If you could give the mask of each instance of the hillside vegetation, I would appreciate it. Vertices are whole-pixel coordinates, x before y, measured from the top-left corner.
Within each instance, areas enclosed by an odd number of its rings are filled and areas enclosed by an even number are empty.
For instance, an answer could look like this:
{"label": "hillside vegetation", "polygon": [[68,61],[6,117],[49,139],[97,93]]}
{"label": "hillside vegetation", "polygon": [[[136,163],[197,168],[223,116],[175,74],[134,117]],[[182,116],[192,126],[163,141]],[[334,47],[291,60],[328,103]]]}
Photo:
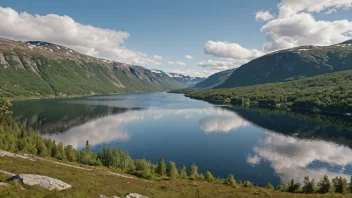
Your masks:
{"label": "hillside vegetation", "polygon": [[0,97],[15,98],[25,98],[34,97],[38,98],[47,97],[64,97],[78,95],[87,95],[117,93],[146,92],[166,91],[168,90],[186,87],[186,84],[175,80],[163,72],[156,74],[151,71],[143,67],[125,64],[114,61],[106,60],[84,55],[62,46],[49,43],[36,41],[30,42],[18,42],[0,38]]}
{"label": "hillside vegetation", "polygon": [[271,83],[235,88],[223,89],[214,89],[191,92],[185,95],[192,98],[215,102],[230,102],[234,104],[249,105],[253,104],[258,105],[274,105],[282,107],[295,108],[304,108],[334,112],[346,113],[347,112],[352,112],[352,70],[345,71],[312,77],[304,79],[285,82]]}
{"label": "hillside vegetation", "polygon": [[284,81],[304,78],[334,72],[352,69],[352,45],[351,41],[347,41],[340,44],[328,46],[303,46],[291,49],[283,50],[268,54],[253,60],[248,63],[243,65],[234,71],[228,79],[222,84],[215,88],[227,88],[275,82],[280,82]]}

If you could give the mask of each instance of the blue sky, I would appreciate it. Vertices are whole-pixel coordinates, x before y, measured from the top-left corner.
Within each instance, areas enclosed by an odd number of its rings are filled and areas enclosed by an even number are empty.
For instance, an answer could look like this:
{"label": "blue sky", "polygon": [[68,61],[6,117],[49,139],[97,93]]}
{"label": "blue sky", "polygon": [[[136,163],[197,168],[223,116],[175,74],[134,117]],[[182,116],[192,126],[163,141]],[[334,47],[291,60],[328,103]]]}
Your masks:
{"label": "blue sky", "polygon": [[[198,1],[194,0],[166,1],[159,0],[117,1],[75,1],[63,0],[59,1],[9,0],[0,0],[0,7],[9,7],[19,13],[26,12],[31,15],[45,16],[49,14],[54,14],[60,16],[66,15],[72,18],[76,23],[93,26],[99,28],[127,32],[129,37],[123,39],[123,43],[119,45],[132,51],[146,53],[148,57],[143,57],[143,61],[137,57],[137,61],[129,63],[140,64],[149,68],[154,68],[169,71],[178,71],[185,73],[199,75],[205,75],[226,69],[236,67],[256,57],[275,50],[306,44],[328,45],[341,40],[350,38],[352,15],[348,0],[339,4],[331,3],[322,4],[322,9],[314,7],[317,3],[297,7],[296,2],[301,1],[303,5],[305,0],[283,0],[283,6],[278,8],[279,0],[248,0],[244,1],[234,0],[206,0]],[[314,23],[301,27],[299,20],[308,21],[310,15],[316,22],[321,21],[329,22],[324,29],[330,29],[327,36],[304,34],[312,25],[312,32],[319,31],[319,24]],[[293,32],[298,31],[293,35],[289,32],[283,32],[281,27],[287,28],[284,21],[296,16],[298,20],[292,23]],[[8,32],[2,33],[0,25],[0,36],[22,40],[35,38],[34,35],[25,35],[11,36]],[[130,62],[127,58],[99,52],[97,49],[96,55],[121,61]],[[268,11],[273,18],[269,20],[256,20],[256,13],[260,11]],[[284,6],[292,8],[297,9],[291,16],[283,16]],[[331,23],[336,20],[343,22],[344,18],[347,22],[344,28],[339,28],[334,32],[338,25]],[[281,24],[271,25],[262,33],[261,28],[272,21],[280,20]],[[158,64],[154,64],[153,60],[145,60],[154,55],[161,56],[163,60],[158,60]],[[62,41],[50,36],[41,35],[37,40],[44,38],[58,42]],[[168,64],[168,62],[182,62],[187,65]],[[71,46],[67,39],[59,43]],[[185,58],[185,54],[194,57],[190,60]],[[271,43],[270,47],[262,47],[266,43]],[[283,44],[282,40],[288,40],[288,44]],[[77,50],[84,46],[73,46]],[[331,14],[325,13],[334,8]],[[215,41],[211,43],[205,47],[208,41]],[[103,43],[97,43],[101,48]],[[206,47],[207,54],[204,53]],[[236,55],[242,53],[246,55]],[[259,50],[254,52],[252,49]]]}

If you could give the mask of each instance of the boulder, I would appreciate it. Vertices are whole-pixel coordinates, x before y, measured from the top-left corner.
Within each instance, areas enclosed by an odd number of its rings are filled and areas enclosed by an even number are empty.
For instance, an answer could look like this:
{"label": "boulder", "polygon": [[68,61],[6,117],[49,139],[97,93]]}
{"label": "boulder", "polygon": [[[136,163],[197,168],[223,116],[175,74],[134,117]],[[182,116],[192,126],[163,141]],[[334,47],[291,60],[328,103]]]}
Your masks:
{"label": "boulder", "polygon": [[56,179],[46,176],[31,174],[18,174],[20,175],[16,175],[8,179],[8,181],[17,181],[22,182],[27,185],[33,186],[34,185],[38,185],[43,188],[50,190],[62,190],[70,188],[72,186],[60,180]]}
{"label": "boulder", "polygon": [[125,194],[124,198],[150,198],[146,196],[145,196],[135,193],[130,193],[126,195]]}

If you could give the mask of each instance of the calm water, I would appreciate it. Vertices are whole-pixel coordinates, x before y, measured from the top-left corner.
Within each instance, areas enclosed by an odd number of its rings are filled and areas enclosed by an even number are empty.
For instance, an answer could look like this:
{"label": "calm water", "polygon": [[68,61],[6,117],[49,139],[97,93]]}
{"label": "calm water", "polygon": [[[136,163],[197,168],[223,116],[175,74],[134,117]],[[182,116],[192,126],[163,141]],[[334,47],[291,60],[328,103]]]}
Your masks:
{"label": "calm water", "polygon": [[340,118],[331,118],[319,115],[307,115],[275,110],[248,109],[236,107],[225,107],[217,106],[201,101],[193,100],[177,94],[159,93],[137,94],[102,96],[68,99],[55,99],[20,101],[14,103],[14,116],[16,120],[24,124],[40,130],[43,135],[66,144],[70,144],[77,148],[83,147],[87,139],[97,153],[103,147],[118,147],[128,151],[134,159],[144,157],[156,163],[161,155],[167,160],[174,160],[178,166],[196,163],[199,167],[200,172],[211,171],[215,176],[226,177],[230,172],[239,180],[249,180],[259,185],[286,183],[292,178],[302,181],[304,176],[308,175],[317,179],[326,174],[330,176],[342,176],[349,178],[352,173],[352,121]]}

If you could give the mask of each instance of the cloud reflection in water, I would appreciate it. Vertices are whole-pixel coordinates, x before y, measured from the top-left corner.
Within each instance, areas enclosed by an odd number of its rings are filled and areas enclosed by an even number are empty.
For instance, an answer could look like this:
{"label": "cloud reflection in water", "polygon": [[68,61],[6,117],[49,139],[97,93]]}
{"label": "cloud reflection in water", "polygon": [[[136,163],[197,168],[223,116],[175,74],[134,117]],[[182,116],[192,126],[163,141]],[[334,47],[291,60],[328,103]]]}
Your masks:
{"label": "cloud reflection in water", "polygon": [[87,139],[92,146],[116,141],[128,141],[131,137],[130,132],[126,130],[126,125],[135,124],[143,120],[148,120],[148,124],[157,124],[163,119],[169,116],[175,116],[186,119],[199,118],[200,127],[205,133],[222,132],[229,132],[230,130],[249,125],[249,123],[233,112],[217,107],[209,107],[211,108],[195,109],[157,109],[135,110],[130,111],[119,114],[103,117],[70,129],[64,133],[47,135],[45,136],[58,142],[62,142],[66,145],[70,144],[76,148],[84,147]]}
{"label": "cloud reflection in water", "polygon": [[[292,178],[298,181],[303,181],[304,177],[308,175],[318,181],[325,175],[327,175],[331,178],[337,176],[342,176],[348,178],[351,173],[347,174],[345,171],[345,167],[352,164],[352,150],[348,147],[320,140],[310,140],[300,139],[275,133],[268,131],[264,131],[262,140],[259,146],[252,147],[256,155],[250,155],[246,158],[248,163],[254,166],[259,164],[263,160],[269,161],[274,170],[280,177],[282,182],[286,183]],[[324,164],[326,167],[318,167],[314,168],[314,163]],[[332,171],[331,166],[336,167],[341,167]]]}

